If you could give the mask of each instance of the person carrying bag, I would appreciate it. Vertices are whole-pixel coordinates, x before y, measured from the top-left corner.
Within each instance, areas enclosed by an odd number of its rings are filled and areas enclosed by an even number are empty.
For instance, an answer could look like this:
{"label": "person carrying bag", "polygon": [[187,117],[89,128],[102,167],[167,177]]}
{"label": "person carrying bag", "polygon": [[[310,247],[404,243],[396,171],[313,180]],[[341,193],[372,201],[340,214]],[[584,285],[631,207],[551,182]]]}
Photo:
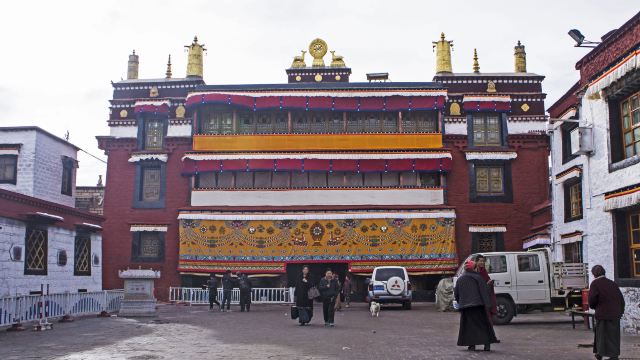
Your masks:
{"label": "person carrying bag", "polygon": [[312,290],[318,291],[312,284],[308,266],[303,266],[301,273],[297,280],[294,294],[295,298],[295,306],[291,308],[291,315],[292,319],[298,319],[300,326],[304,326],[310,322],[313,316],[313,297],[309,296],[314,292]]}

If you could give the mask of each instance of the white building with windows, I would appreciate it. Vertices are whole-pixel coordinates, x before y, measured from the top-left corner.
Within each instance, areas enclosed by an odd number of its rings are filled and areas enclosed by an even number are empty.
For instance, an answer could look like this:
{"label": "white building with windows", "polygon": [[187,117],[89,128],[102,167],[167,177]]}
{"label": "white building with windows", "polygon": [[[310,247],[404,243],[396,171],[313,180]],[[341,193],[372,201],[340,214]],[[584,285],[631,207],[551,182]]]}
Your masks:
{"label": "white building with windows", "polygon": [[94,291],[102,289],[101,257],[102,253],[101,225],[104,219],[100,216],[75,209],[75,185],[78,147],[37,127],[0,127],[0,297],[21,294],[33,294],[48,289],[52,293]]}
{"label": "white building with windows", "polygon": [[619,28],[605,35],[602,43],[581,59],[576,66],[580,73],[580,80],[549,109],[552,134],[553,247],[555,260],[569,262],[586,262],[590,267],[599,264],[605,267],[608,277],[616,281],[623,291],[627,305],[622,324],[626,332],[640,333],[640,39],[637,35],[640,30],[640,13]]}

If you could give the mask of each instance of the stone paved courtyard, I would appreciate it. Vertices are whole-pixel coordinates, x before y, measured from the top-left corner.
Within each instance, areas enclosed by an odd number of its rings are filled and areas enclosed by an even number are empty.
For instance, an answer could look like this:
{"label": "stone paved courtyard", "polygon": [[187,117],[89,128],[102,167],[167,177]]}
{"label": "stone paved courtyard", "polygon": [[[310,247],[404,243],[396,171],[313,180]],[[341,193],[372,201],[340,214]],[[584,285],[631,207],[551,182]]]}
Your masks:
{"label": "stone paved courtyard", "polygon": [[[300,327],[289,318],[287,305],[255,305],[251,312],[211,313],[203,306],[159,305],[159,317],[150,319],[100,318],[82,318],[72,323],[56,324],[53,331],[39,332],[26,331],[17,333],[0,332],[0,359],[7,359],[231,359],[504,359],[592,359],[591,349],[577,346],[592,342],[592,333],[579,324],[573,331],[567,316],[560,314],[531,314],[518,316],[511,325],[495,328],[502,343],[495,345],[492,353],[476,352],[472,353],[455,346],[458,324],[458,313],[439,313],[432,304],[416,304],[412,311],[384,308],[379,318],[371,318],[364,305],[359,304],[336,315],[337,328],[325,328],[322,323],[321,309],[317,306],[312,326]],[[623,336],[622,358],[640,359],[640,336]]]}

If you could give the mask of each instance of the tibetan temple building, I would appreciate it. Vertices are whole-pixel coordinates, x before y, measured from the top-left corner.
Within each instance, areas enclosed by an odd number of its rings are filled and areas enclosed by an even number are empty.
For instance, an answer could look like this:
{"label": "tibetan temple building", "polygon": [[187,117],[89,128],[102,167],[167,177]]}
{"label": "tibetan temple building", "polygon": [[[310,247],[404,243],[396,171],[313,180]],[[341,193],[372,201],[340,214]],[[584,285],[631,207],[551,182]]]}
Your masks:
{"label": "tibetan temple building", "polygon": [[257,287],[289,286],[303,264],[310,264],[316,276],[329,266],[342,276],[351,273],[359,290],[375,266],[396,264],[407,267],[418,297],[428,297],[442,276],[453,274],[460,260],[473,251],[515,250],[549,243],[548,158],[549,153],[542,82],[545,77],[527,72],[524,45],[515,46],[515,72],[481,73],[476,54],[470,74],[451,71],[451,43],[443,34],[436,43],[437,68],[433,82],[350,82],[351,70],[333,50],[328,65],[325,60],[329,45],[315,38],[307,48],[313,62],[307,65],[304,50],[286,70],[286,84],[206,85],[203,79],[203,46],[196,38],[190,46],[186,78],[173,78],[169,61],[165,79],[138,79],[138,54],[129,55],[128,79],[113,83],[109,122],[110,135],[97,137],[101,148],[109,155],[104,206],[104,288],[122,288],[117,270],[140,266],[162,271],[157,296],[167,299],[169,286],[200,286],[210,273],[221,273],[228,269],[251,274]]}

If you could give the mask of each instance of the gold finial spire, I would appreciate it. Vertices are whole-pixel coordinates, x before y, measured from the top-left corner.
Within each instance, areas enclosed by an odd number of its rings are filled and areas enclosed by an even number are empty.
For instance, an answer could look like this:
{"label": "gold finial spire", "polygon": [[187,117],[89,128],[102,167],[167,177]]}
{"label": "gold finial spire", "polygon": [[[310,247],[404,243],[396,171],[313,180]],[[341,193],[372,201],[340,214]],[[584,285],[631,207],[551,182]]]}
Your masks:
{"label": "gold finial spire", "polygon": [[138,79],[139,60],[139,56],[137,55],[136,54],[134,49],[131,55],[129,55],[128,66],[127,75],[127,79]]}
{"label": "gold finial spire", "polygon": [[203,78],[203,53],[206,49],[204,44],[199,44],[198,40],[196,35],[191,45],[187,45],[184,47],[188,49],[188,54],[187,77],[196,77]]}
{"label": "gold finial spire", "polygon": [[436,73],[452,73],[451,58],[451,53],[453,45],[453,41],[446,40],[444,33],[441,33],[440,40],[436,42],[433,42],[433,47],[436,51]]}
{"label": "gold finial spire", "polygon": [[516,72],[527,72],[526,65],[526,57],[525,46],[521,44],[519,40],[514,48],[515,71]]}
{"label": "gold finial spire", "polygon": [[474,48],[473,65],[473,71],[474,73],[478,73],[480,72],[480,68],[478,60],[477,49]]}
{"label": "gold finial spire", "polygon": [[167,69],[165,74],[167,79],[171,78],[172,74],[171,65],[171,55],[169,54],[168,58]]}

